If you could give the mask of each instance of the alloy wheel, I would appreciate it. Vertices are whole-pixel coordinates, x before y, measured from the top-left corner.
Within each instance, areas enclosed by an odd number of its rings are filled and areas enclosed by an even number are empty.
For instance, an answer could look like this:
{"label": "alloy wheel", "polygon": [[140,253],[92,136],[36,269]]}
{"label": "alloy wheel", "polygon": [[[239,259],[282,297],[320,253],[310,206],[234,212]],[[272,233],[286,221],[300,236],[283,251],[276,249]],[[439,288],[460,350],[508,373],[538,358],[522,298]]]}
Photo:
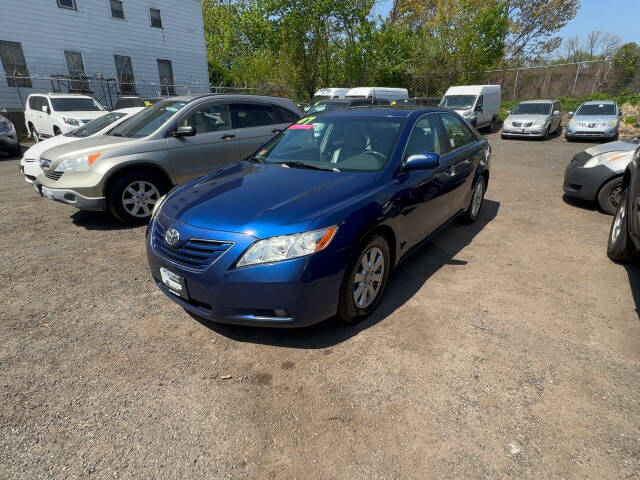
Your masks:
{"label": "alloy wheel", "polygon": [[381,291],[384,275],[384,255],[381,249],[375,246],[369,249],[361,256],[354,278],[352,297],[357,307],[361,309],[365,309],[372,305]]}
{"label": "alloy wheel", "polygon": [[160,197],[160,193],[156,186],[149,182],[145,181],[134,181],[125,188],[122,194],[122,204],[127,213],[137,218],[143,218],[151,215],[153,207]]}
{"label": "alloy wheel", "polygon": [[622,185],[620,184],[613,188],[609,195],[609,200],[611,204],[614,208],[617,208],[622,192]]}
{"label": "alloy wheel", "polygon": [[626,207],[623,203],[618,209],[614,220],[613,227],[611,230],[611,243],[614,244],[616,243],[621,233],[624,219],[626,211]]}
{"label": "alloy wheel", "polygon": [[484,186],[483,188],[483,181],[479,181],[475,189],[472,200],[471,209],[471,217],[475,218],[478,215],[482,202]]}

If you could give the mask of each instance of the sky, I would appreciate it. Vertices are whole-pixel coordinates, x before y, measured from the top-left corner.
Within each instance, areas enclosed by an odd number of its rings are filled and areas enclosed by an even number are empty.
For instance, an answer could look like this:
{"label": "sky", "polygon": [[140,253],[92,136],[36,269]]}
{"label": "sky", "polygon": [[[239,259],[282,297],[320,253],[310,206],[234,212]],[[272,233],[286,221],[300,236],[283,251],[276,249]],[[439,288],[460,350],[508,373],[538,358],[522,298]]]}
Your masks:
{"label": "sky", "polygon": [[[575,18],[566,25],[558,34],[564,39],[578,35],[584,38],[590,31],[598,29],[614,33],[621,37],[624,43],[633,41],[640,44],[640,0],[581,0],[581,6]],[[390,10],[393,3],[393,0],[381,0],[377,7],[378,12],[385,14]]]}

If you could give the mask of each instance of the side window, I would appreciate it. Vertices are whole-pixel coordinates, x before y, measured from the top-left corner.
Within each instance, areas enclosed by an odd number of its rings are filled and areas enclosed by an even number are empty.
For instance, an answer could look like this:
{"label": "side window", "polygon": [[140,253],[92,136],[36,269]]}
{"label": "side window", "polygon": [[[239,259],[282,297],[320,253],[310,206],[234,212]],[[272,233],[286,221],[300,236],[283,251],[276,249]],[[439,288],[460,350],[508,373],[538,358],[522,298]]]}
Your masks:
{"label": "side window", "polygon": [[197,134],[226,130],[230,128],[230,118],[228,104],[207,104],[197,108],[197,109],[181,119],[178,123],[178,126],[193,126]]}
{"label": "side window", "polygon": [[32,110],[37,110],[39,109],[40,101],[40,97],[36,96],[31,96],[29,99],[29,108]]}
{"label": "side window", "polygon": [[442,114],[441,117],[445,130],[449,139],[450,145],[452,150],[465,146],[476,141],[475,137],[463,123],[460,119],[452,115],[446,114]]}
{"label": "side window", "polygon": [[414,126],[407,144],[406,153],[407,157],[415,154],[426,153],[443,153],[443,149],[441,143],[436,124],[436,117],[433,115],[426,115],[419,119]]}
{"label": "side window", "polygon": [[295,122],[299,120],[299,116],[287,109],[283,107],[276,105],[271,106],[275,112],[278,123],[291,123]]}
{"label": "side window", "polygon": [[280,123],[276,119],[273,110],[269,105],[257,104],[249,104],[233,103],[231,106],[231,115],[233,128],[247,128]]}
{"label": "side window", "polygon": [[476,107],[480,107],[483,106],[483,95],[480,95],[477,100],[476,105]]}
{"label": "side window", "polygon": [[41,102],[40,107],[40,109],[41,111],[43,106],[47,106],[50,113],[53,112],[52,106],[50,103],[50,102],[47,97],[40,97]]}

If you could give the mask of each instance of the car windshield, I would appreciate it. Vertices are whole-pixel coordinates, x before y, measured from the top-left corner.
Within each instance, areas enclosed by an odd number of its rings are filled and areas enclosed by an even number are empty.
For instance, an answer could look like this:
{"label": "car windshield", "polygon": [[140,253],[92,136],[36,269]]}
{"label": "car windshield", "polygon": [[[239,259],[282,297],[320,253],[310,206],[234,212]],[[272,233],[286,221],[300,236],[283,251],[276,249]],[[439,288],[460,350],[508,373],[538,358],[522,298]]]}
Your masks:
{"label": "car windshield", "polygon": [[550,115],[551,111],[552,105],[548,103],[519,103],[511,112],[511,114],[518,115]]}
{"label": "car windshield", "polygon": [[576,113],[576,115],[616,115],[616,109],[614,104],[607,103],[609,104],[584,104],[580,107]]}
{"label": "car windshield", "polygon": [[325,111],[336,110],[346,108],[349,104],[346,102],[331,102],[329,103],[319,103],[314,106],[308,110],[307,114],[309,115],[315,113],[319,113]]}
{"label": "car windshield", "polygon": [[166,100],[155,104],[141,111],[133,117],[112,130],[108,135],[136,138],[146,137],[155,131],[167,121],[172,116],[188,103],[184,101]]}
{"label": "car windshield", "polygon": [[99,102],[91,98],[51,98],[52,106],[54,111],[68,112],[69,111],[101,111],[105,110]]}
{"label": "car windshield", "polygon": [[306,117],[271,140],[256,154],[250,159],[261,162],[283,164],[292,168],[305,168],[340,171],[364,171],[373,172],[381,170],[387,164],[397,138],[403,119],[378,116],[358,117],[355,121],[352,116],[333,118]]}
{"label": "car windshield", "polygon": [[91,121],[81,127],[70,133],[70,136],[84,138],[95,134],[113,123],[117,120],[125,116],[127,114],[120,112],[111,112]]}
{"label": "car windshield", "polygon": [[329,95],[316,95],[311,98],[310,103],[313,104],[320,101],[329,99],[332,97]]}
{"label": "car windshield", "polygon": [[464,110],[471,109],[476,101],[476,95],[449,95],[443,97],[441,101],[439,106],[441,107],[458,110]]}

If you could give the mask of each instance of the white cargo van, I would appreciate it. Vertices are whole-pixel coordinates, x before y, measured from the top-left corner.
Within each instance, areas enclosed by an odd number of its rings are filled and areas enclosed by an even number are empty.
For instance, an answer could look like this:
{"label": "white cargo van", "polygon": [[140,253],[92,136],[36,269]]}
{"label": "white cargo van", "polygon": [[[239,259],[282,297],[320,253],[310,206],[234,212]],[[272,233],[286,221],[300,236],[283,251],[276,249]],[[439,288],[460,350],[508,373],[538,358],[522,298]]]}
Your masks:
{"label": "white cargo van", "polygon": [[344,98],[347,93],[349,92],[350,88],[321,88],[316,92],[310,101],[311,105],[315,105],[318,101],[323,100],[327,100],[340,98]]}
{"label": "white cargo van", "polygon": [[472,124],[475,128],[490,127],[491,131],[496,127],[498,122],[501,103],[501,89],[500,85],[471,85],[469,86],[454,86],[449,88],[441,100],[439,106],[454,110]]}
{"label": "white cargo van", "polygon": [[371,98],[386,99],[390,101],[396,100],[407,99],[408,97],[408,90],[404,88],[378,87],[359,87],[350,89],[345,98]]}

